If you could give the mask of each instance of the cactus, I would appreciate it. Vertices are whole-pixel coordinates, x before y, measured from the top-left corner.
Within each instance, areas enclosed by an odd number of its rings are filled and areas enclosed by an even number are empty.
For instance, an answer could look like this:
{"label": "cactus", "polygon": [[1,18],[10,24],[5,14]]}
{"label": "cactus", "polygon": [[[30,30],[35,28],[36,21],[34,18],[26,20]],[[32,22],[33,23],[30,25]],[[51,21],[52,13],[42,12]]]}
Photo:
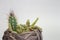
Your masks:
{"label": "cactus", "polygon": [[17,25],[16,30],[17,33],[22,33],[22,29],[20,25]]}
{"label": "cactus", "polygon": [[36,27],[35,26],[35,25],[38,20],[38,17],[30,26],[29,28],[31,32],[32,31],[34,30],[38,28]]}
{"label": "cactus", "polygon": [[38,18],[30,25],[33,26],[34,26],[38,20],[40,18]]}
{"label": "cactus", "polygon": [[31,26],[30,25],[30,23],[29,18],[26,23],[27,27]]}
{"label": "cactus", "polygon": [[14,32],[15,31],[16,31],[17,22],[15,16],[13,12],[11,12],[9,18],[8,22],[9,20],[9,24]]}

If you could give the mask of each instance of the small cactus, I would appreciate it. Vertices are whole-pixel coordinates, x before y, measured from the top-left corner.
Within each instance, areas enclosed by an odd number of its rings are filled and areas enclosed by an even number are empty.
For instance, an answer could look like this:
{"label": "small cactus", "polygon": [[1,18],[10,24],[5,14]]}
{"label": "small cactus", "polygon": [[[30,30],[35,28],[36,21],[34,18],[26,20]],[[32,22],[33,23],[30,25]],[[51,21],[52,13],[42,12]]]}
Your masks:
{"label": "small cactus", "polygon": [[13,12],[11,12],[9,18],[8,22],[9,20],[9,24],[14,32],[15,31],[16,31],[17,22],[15,16]]}
{"label": "small cactus", "polygon": [[29,18],[26,23],[26,24],[29,28],[30,24]]}
{"label": "small cactus", "polygon": [[30,25],[33,26],[34,26],[38,20],[40,18],[38,18]]}
{"label": "small cactus", "polygon": [[22,33],[22,29],[20,25],[17,25],[16,30],[17,33]]}

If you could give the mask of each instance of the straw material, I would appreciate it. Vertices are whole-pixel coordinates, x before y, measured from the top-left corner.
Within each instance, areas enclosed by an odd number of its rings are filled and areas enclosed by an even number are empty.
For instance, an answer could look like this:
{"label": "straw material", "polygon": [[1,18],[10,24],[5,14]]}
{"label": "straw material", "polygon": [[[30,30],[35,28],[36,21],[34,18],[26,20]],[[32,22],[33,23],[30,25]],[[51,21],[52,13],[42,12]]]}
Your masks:
{"label": "straw material", "polygon": [[5,31],[3,36],[2,40],[42,40],[42,31],[41,31],[37,29],[37,30],[26,32],[19,34],[12,32],[8,30]]}

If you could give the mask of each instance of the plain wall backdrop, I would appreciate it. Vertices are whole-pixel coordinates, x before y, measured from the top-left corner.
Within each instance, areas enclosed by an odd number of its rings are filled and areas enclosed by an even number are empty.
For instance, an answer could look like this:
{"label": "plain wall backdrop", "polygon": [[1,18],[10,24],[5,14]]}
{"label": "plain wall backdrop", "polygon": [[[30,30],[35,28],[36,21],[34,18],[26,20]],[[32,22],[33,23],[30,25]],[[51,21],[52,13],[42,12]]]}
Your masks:
{"label": "plain wall backdrop", "polygon": [[39,18],[39,19],[36,25],[40,26],[42,29],[43,40],[60,40],[60,0],[0,0],[0,40],[2,40],[2,37],[4,32],[8,27],[8,17],[11,10],[13,10],[17,18],[18,23],[26,24],[25,23],[28,18],[29,20],[30,18],[31,24],[38,16]]}

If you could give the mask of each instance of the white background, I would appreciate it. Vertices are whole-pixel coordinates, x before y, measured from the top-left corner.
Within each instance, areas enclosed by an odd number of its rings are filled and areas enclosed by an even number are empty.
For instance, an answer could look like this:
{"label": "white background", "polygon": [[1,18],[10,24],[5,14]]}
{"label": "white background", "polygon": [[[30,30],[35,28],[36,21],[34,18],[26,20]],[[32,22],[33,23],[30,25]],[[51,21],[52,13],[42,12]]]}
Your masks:
{"label": "white background", "polygon": [[30,18],[31,24],[38,16],[39,18],[39,20],[36,25],[40,26],[41,27],[43,32],[42,31],[43,39],[44,40],[60,40],[60,0],[0,0],[0,40],[2,40],[2,37],[4,32],[8,27],[8,17],[11,10],[13,10],[17,18],[18,22],[19,23],[23,23],[24,24],[28,18],[29,20]]}

